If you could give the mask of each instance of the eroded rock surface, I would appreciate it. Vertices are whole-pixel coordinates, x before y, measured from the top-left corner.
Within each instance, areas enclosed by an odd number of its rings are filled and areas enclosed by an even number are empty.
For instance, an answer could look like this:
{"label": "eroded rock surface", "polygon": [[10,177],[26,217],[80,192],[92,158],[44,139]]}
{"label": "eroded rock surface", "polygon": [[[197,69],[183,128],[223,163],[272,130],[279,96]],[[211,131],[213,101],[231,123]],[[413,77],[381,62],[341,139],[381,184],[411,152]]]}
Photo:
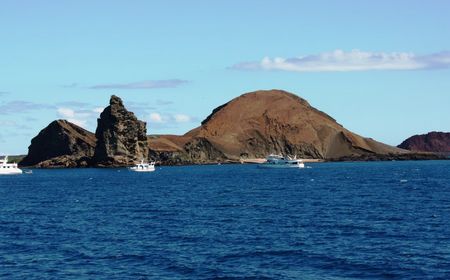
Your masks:
{"label": "eroded rock surface", "polygon": [[99,118],[95,135],[97,140],[93,161],[95,166],[126,166],[131,165],[140,160],[148,158],[148,147],[146,131],[146,123],[137,119],[135,115],[124,107],[122,100],[118,97],[113,95],[110,100],[110,105],[104,109]]}
{"label": "eroded rock surface", "polygon": [[28,149],[28,154],[20,163],[21,166],[56,167],[82,167],[90,165],[91,158],[94,154],[96,139],[94,134],[76,125],[65,120],[56,120],[51,123],[45,128],[35,137],[31,140],[31,144]]}

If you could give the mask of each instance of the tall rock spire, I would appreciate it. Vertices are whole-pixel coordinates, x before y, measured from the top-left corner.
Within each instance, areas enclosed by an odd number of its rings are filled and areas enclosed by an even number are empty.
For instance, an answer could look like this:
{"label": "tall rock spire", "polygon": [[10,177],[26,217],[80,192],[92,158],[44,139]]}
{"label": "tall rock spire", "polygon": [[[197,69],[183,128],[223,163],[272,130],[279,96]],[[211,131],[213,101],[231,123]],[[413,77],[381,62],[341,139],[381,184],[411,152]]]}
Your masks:
{"label": "tall rock spire", "polygon": [[146,160],[148,157],[148,148],[146,132],[146,123],[137,119],[135,115],[124,107],[122,100],[118,97],[112,94],[110,101],[110,105],[104,109],[97,121],[98,125],[95,133],[97,140],[93,161],[94,165],[99,166],[124,166],[132,164],[143,159]]}

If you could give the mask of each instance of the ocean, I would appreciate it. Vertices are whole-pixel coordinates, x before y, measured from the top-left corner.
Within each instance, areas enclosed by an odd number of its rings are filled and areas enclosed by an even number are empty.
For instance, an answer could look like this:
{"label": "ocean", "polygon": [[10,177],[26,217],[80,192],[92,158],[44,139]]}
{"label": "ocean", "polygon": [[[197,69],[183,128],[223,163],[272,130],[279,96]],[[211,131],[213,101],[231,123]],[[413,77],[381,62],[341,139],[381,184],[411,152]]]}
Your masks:
{"label": "ocean", "polygon": [[0,279],[450,279],[450,161],[407,161],[400,162],[310,163],[306,169],[260,169],[253,165],[227,165],[160,167],[154,173],[137,173],[122,169],[35,169],[32,174],[0,177]]}

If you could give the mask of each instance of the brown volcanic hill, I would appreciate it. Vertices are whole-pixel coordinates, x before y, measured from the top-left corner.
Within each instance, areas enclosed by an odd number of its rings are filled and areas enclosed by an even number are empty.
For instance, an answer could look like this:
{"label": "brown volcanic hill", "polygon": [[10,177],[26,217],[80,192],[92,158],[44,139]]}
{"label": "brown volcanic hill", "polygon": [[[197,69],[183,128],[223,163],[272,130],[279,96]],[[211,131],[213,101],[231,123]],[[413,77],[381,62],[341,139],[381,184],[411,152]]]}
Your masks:
{"label": "brown volcanic hill", "polygon": [[450,153],[450,132],[428,132],[430,133],[419,135],[415,135],[407,139],[397,146],[400,148],[418,152],[433,152],[446,153]]}
{"label": "brown volcanic hill", "polygon": [[23,166],[56,167],[72,167],[87,166],[94,152],[96,139],[94,134],[78,126],[65,120],[55,120],[40,132],[37,136],[32,139],[28,154],[19,164]]}
{"label": "brown volcanic hill", "polygon": [[203,121],[201,126],[187,133],[183,137],[169,136],[159,136],[149,140],[150,154],[154,151],[162,152],[164,146],[171,147],[170,151],[183,155],[186,161],[199,160],[203,161],[212,160],[236,160],[242,158],[259,158],[264,157],[271,153],[278,153],[298,156],[304,158],[332,159],[343,157],[358,157],[366,155],[383,154],[398,154],[407,152],[401,149],[383,144],[368,138],[364,138],[347,130],[326,114],[314,108],[305,100],[293,94],[279,90],[249,92],[213,110],[212,114]]}
{"label": "brown volcanic hill", "polygon": [[307,101],[293,94],[279,90],[271,90],[269,91],[258,91],[245,94],[216,109],[203,123],[199,131],[195,133],[196,137],[203,137],[207,139],[227,155],[234,156],[263,157],[270,153],[278,153],[294,155],[309,158],[321,158],[326,159],[352,155],[356,156],[371,153],[381,154],[397,152],[402,152],[401,150],[352,133],[344,128],[328,115],[311,106]]}

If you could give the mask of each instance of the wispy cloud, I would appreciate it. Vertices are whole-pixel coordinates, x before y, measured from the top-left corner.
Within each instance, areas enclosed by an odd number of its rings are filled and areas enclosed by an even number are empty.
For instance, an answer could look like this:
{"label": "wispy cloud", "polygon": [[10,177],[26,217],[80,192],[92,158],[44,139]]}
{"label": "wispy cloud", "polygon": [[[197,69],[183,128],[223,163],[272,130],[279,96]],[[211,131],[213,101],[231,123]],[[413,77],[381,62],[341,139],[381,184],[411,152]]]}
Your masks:
{"label": "wispy cloud", "polygon": [[127,101],[125,105],[126,105],[127,109],[133,112],[138,116],[146,115],[150,112],[156,109],[156,107],[146,102],[139,102]]}
{"label": "wispy cloud", "polygon": [[55,107],[47,104],[43,104],[26,101],[18,100],[13,101],[0,103],[0,115],[3,114],[24,113],[29,112],[35,110],[49,109],[53,109]]}
{"label": "wispy cloud", "polygon": [[185,114],[175,114],[173,117],[175,121],[175,122],[180,123],[190,122],[191,121],[191,117]]}
{"label": "wispy cloud", "polygon": [[186,114],[184,114],[176,113],[178,114],[164,113],[153,112],[148,115],[146,119],[148,123],[158,125],[159,128],[168,127],[172,127],[177,124],[184,123],[193,122],[197,120],[197,119],[193,117]]}
{"label": "wispy cloud", "polygon": [[173,88],[189,83],[185,80],[175,79],[169,79],[167,80],[151,80],[136,82],[122,84],[122,83],[99,84],[89,87],[91,89],[124,89],[128,90],[141,89],[146,89],[169,88]]}
{"label": "wispy cloud", "polygon": [[11,127],[15,129],[28,130],[32,129],[30,128],[32,127],[22,124],[21,124],[15,121],[7,120],[0,120],[0,127]]}
{"label": "wispy cloud", "polygon": [[33,117],[29,116],[25,116],[23,120],[27,122],[34,122],[38,120],[38,118]]}
{"label": "wispy cloud", "polygon": [[165,106],[174,104],[174,102],[172,101],[158,99],[156,102],[156,105],[161,106]]}
{"label": "wispy cloud", "polygon": [[62,88],[76,88],[78,87],[78,83],[73,82],[75,83],[61,85]]}
{"label": "wispy cloud", "polygon": [[443,52],[424,55],[417,55],[413,53],[401,52],[370,52],[357,50],[353,50],[348,52],[341,50],[336,50],[331,52],[288,58],[277,57],[275,58],[266,57],[259,61],[244,62],[233,65],[230,69],[245,70],[273,70],[297,72],[337,72],[358,71],[381,70],[422,70],[446,68],[450,67],[450,51]]}
{"label": "wispy cloud", "polygon": [[85,102],[75,101],[67,101],[63,102],[60,102],[56,103],[56,106],[69,107],[73,107],[84,108],[92,105],[90,104]]}

